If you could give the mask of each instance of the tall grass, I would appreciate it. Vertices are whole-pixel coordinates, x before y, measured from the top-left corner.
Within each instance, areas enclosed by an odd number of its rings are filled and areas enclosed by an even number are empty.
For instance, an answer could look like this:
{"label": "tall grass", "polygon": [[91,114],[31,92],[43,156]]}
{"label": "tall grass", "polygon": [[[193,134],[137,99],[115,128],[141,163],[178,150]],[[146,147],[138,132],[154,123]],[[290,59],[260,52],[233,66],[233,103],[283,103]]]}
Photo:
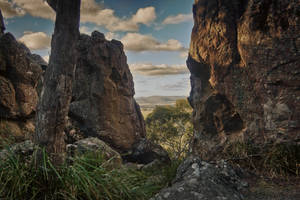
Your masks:
{"label": "tall grass", "polygon": [[300,176],[300,166],[299,168],[300,160],[300,145],[294,144],[267,144],[263,146],[259,146],[255,145],[250,142],[238,142],[236,143],[232,143],[225,148],[223,152],[223,156],[234,164],[238,164],[245,168],[248,168],[260,172],[264,172],[272,176],[282,176],[293,175]]}
{"label": "tall grass", "polygon": [[109,162],[104,160],[102,154],[89,153],[70,159],[66,164],[56,169],[52,164],[46,153],[43,151],[42,160],[36,160],[36,156],[25,157],[11,152],[8,153],[6,159],[0,160],[0,199],[11,200],[16,200],[20,199],[25,200],[61,200],[73,200],[77,199],[88,200],[139,200],[148,199],[169,183],[174,176],[178,165],[177,163],[167,167],[145,171],[134,170],[125,168],[114,168]]}

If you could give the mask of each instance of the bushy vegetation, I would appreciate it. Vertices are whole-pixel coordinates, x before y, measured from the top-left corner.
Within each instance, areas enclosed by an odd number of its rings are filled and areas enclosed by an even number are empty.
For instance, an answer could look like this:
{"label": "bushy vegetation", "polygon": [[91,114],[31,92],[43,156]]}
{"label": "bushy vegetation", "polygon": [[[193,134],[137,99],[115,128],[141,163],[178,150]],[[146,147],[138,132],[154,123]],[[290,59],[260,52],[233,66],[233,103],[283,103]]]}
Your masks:
{"label": "bushy vegetation", "polygon": [[267,173],[269,175],[274,176],[283,175],[281,176],[294,175],[300,175],[300,165],[299,167],[300,159],[300,146],[296,144],[267,144],[263,146],[257,146],[250,142],[244,142],[246,143],[239,142],[231,144],[223,151],[224,155],[223,156],[233,163],[241,165],[243,168],[247,168],[255,171]]}
{"label": "bushy vegetation", "polygon": [[192,114],[192,109],[186,99],[181,99],[176,101],[176,104],[173,106],[158,106],[147,116],[146,121],[147,133],[147,137],[156,143],[161,145],[166,149],[173,160],[182,159],[188,153],[190,141],[192,137],[193,128],[191,120]]}
{"label": "bushy vegetation", "polygon": [[0,199],[11,200],[22,199],[26,200],[33,199],[54,199],[69,200],[73,199],[92,200],[139,200],[148,199],[156,193],[162,188],[169,184],[175,174],[178,163],[158,169],[153,169],[145,171],[141,170],[135,170],[123,167],[117,168],[109,164],[110,161],[105,161],[100,153],[96,154],[92,153],[85,154],[68,160],[68,163],[58,168],[53,166],[45,152],[43,151],[43,160],[36,160],[35,154],[32,156],[19,155],[10,151],[5,159],[0,159]]}

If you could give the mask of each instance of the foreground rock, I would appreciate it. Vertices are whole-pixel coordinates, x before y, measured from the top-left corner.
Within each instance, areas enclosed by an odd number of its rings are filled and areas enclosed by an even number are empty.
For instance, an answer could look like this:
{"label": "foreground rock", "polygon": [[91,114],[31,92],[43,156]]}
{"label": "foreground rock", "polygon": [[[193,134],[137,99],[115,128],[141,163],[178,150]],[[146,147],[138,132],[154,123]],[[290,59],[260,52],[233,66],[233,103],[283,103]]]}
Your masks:
{"label": "foreground rock", "polygon": [[26,141],[12,145],[10,147],[0,150],[0,160],[4,160],[12,156],[20,155],[25,157],[32,156],[32,155],[37,148],[37,146],[30,140],[26,140]]}
{"label": "foreground rock", "polygon": [[195,131],[194,152],[207,159],[214,159],[226,144],[237,140],[248,141],[256,143],[281,143],[285,142],[294,143],[300,142],[300,30],[300,2],[296,0],[289,1],[285,0],[276,1],[262,0],[258,1],[252,0],[239,1],[235,0],[230,1],[224,0],[213,1],[207,0],[195,0],[193,12],[195,23],[192,34],[191,45],[187,63],[191,74],[192,91],[189,99],[194,110],[193,116]]}
{"label": "foreground rock", "polygon": [[115,166],[121,166],[122,162],[122,159],[119,153],[114,150],[110,147],[104,142],[96,138],[90,137],[92,138],[88,138],[77,141],[75,144],[71,144],[67,145],[67,150],[69,154],[70,155],[74,156],[75,155],[80,155],[84,154],[89,153],[101,154],[105,160],[109,160],[114,163]]}
{"label": "foreground rock", "polygon": [[123,157],[125,161],[130,162],[148,165],[148,163],[151,167],[154,163],[155,165],[160,164],[166,164],[170,163],[170,159],[168,154],[166,150],[164,150],[161,146],[150,141],[144,138],[144,139],[139,140],[138,142],[133,145],[132,149],[129,153],[128,155],[124,156]]}
{"label": "foreground rock", "polygon": [[247,184],[241,180],[235,171],[229,166],[224,162],[220,162],[216,165],[209,164],[196,157],[190,157],[181,164],[177,170],[177,174],[172,186],[168,188],[164,189],[158,194],[149,200],[206,200],[226,200],[224,199],[233,200],[240,200],[244,198],[240,192]]}
{"label": "foreground rock", "polygon": [[[71,144],[67,145],[68,158],[71,159],[77,156],[81,156],[82,155],[87,154],[91,156],[98,156],[100,155],[103,160],[110,164],[113,164],[114,167],[120,167],[122,164],[122,159],[119,153],[114,150],[105,143],[97,138],[87,138],[82,140],[77,141],[75,144]],[[18,155],[26,157],[31,157],[35,151],[40,148],[30,140],[25,141],[21,142],[8,146],[4,149],[0,149],[0,159],[5,159],[9,157]]]}
{"label": "foreground rock", "polygon": [[134,93],[134,83],[127,62],[122,43],[115,40],[107,41],[103,34],[95,31],[91,36],[85,35],[81,35],[78,46],[80,55],[78,59],[75,80],[73,86],[73,96],[69,115],[74,125],[80,128],[80,131],[84,132],[86,136],[98,137],[112,146],[121,152],[130,150],[134,144],[140,139],[145,137],[145,127],[144,120],[138,105],[133,97]]}

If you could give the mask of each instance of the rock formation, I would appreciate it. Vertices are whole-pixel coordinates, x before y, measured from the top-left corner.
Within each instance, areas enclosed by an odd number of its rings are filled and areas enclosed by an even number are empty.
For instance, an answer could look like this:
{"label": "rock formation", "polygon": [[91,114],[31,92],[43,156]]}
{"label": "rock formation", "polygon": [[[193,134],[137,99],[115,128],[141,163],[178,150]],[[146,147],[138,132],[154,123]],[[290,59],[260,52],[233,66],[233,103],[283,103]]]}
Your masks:
{"label": "rock formation", "polygon": [[300,2],[296,0],[281,0],[277,1],[269,0],[229,0],[196,0],[193,9],[195,24],[193,29],[189,56],[187,64],[191,74],[191,81],[192,89],[189,100],[194,110],[193,117],[195,129],[194,152],[207,159],[214,157],[218,151],[222,150],[224,144],[237,140],[249,140],[256,143],[274,142],[278,143],[287,142],[300,142],[300,14]]}
{"label": "rock formation", "polygon": [[139,107],[134,98],[134,85],[131,73],[127,64],[127,59],[123,50],[123,46],[121,42],[115,40],[107,41],[102,33],[94,31],[91,36],[85,35],[81,35],[78,46],[79,53],[75,75],[75,80],[73,86],[73,96],[69,115],[73,123],[87,136],[93,136],[102,139],[109,144],[120,151],[126,151],[131,149],[133,145],[140,139],[145,137],[145,127],[144,120]]}
{"label": "rock formation", "polygon": [[240,200],[245,199],[241,193],[242,189],[247,186],[247,183],[242,181],[235,171],[225,161],[221,161],[215,165],[207,163],[196,157],[189,157],[181,164],[177,170],[177,174],[172,186],[164,189],[154,197],[149,200],[206,200],[221,199]]}
{"label": "rock formation", "polygon": [[36,88],[42,72],[41,63],[41,57],[30,53],[29,49],[24,45],[18,42],[11,33],[4,33],[5,28],[3,22],[2,16],[0,11],[0,65],[0,128],[3,135],[12,134],[21,140],[28,136],[31,137],[34,130],[33,120],[38,98]]}
{"label": "rock formation", "polygon": [[[141,139],[145,138],[145,123],[139,107],[133,97],[134,93],[134,86],[132,76],[126,61],[127,60],[123,50],[123,45],[117,40],[107,41],[102,33],[94,32],[92,36],[82,35],[78,44],[79,56],[77,67],[75,80],[73,84],[73,95],[69,115],[73,124],[66,130],[68,135],[73,134],[75,130],[81,133],[81,137],[75,138],[79,135],[75,135],[71,143],[83,138],[93,136],[103,139],[107,143],[121,152],[131,150],[134,144],[138,144]],[[47,64],[40,56],[30,53],[29,49],[23,44],[16,41],[12,34],[6,33],[0,37],[0,113],[1,123],[0,129],[6,129],[13,130],[16,137],[24,138],[25,131],[30,133],[30,139],[35,129],[34,125],[34,121],[38,98],[38,93],[41,93],[42,82],[43,78],[42,73],[47,68]]]}

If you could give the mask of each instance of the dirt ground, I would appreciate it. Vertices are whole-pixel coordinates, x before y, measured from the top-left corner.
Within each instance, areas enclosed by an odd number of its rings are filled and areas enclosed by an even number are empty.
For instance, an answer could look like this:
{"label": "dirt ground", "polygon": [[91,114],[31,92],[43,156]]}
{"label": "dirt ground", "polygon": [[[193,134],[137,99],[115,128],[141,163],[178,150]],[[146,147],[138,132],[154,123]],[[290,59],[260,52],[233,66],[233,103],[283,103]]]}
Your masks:
{"label": "dirt ground", "polygon": [[258,176],[253,174],[245,178],[245,181],[247,181],[249,185],[248,190],[245,190],[244,194],[245,200],[300,200],[300,176],[296,177],[295,176],[287,177],[266,178],[262,176]]}

